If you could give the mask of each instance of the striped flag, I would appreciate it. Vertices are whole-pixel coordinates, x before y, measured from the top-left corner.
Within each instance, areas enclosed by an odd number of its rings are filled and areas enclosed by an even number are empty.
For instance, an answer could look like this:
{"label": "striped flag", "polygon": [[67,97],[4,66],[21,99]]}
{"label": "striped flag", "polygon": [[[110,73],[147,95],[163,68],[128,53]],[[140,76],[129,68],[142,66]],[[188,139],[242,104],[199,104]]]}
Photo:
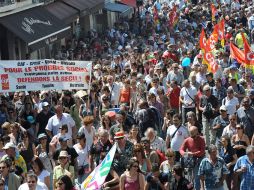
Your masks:
{"label": "striped flag", "polygon": [[82,184],[81,187],[82,190],[99,190],[104,182],[110,170],[113,160],[116,150],[116,145],[115,143],[104,159],[93,171],[85,180]]}

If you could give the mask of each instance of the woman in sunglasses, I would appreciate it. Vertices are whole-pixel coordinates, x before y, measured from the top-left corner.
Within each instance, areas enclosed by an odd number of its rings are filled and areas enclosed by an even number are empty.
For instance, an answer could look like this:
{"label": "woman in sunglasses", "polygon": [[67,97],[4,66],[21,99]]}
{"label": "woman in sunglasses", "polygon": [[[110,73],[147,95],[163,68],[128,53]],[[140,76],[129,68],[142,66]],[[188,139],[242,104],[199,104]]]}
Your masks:
{"label": "woman in sunglasses", "polygon": [[236,134],[232,136],[232,141],[233,147],[235,150],[237,157],[239,158],[244,155],[246,154],[246,149],[249,144],[250,146],[250,142],[248,137],[244,132],[244,126],[242,124],[238,124],[236,127],[237,132]]}
{"label": "woman in sunglasses", "polygon": [[56,190],[73,190],[76,188],[74,188],[70,177],[66,175],[62,175],[64,176],[59,177],[56,183]]}
{"label": "woman in sunglasses", "polygon": [[145,182],[145,181],[144,177],[139,168],[139,163],[136,159],[132,158],[132,160],[131,158],[127,167],[127,171],[123,174],[121,175],[120,180],[120,190],[144,190]]}

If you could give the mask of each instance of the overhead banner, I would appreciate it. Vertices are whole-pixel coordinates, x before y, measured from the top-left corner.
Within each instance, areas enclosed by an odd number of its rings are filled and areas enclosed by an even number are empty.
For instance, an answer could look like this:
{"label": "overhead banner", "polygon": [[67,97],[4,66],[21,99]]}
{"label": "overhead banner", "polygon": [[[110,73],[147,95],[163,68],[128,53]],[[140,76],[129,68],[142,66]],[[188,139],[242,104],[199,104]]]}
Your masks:
{"label": "overhead banner", "polygon": [[88,61],[79,61],[57,60],[52,60],[46,59],[44,60],[18,60],[4,61],[0,61],[0,77],[1,81],[0,86],[0,91],[3,92],[27,91],[46,90],[60,90],[83,89],[88,89],[90,80],[92,66],[92,62]]}
{"label": "overhead banner", "polygon": [[110,171],[111,165],[113,161],[114,156],[116,151],[116,145],[115,143],[106,156],[103,160],[93,171],[85,180],[82,184],[81,189],[84,190],[99,190],[102,185],[104,182],[107,176]]}

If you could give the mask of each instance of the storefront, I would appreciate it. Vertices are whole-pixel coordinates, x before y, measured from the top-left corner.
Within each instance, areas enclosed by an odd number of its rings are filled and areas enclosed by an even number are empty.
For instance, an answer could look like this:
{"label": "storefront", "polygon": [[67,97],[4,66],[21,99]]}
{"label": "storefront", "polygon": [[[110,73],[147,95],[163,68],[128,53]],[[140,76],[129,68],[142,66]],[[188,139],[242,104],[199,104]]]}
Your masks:
{"label": "storefront", "polygon": [[[43,7],[37,7],[32,9],[27,10],[13,14],[0,18],[0,32],[2,37],[0,39],[0,48],[2,59],[24,59],[29,58],[31,59],[46,58],[50,56],[50,45],[57,43],[60,43],[60,41],[71,34],[71,27],[67,24],[63,22]],[[2,33],[4,36],[3,38]]]}

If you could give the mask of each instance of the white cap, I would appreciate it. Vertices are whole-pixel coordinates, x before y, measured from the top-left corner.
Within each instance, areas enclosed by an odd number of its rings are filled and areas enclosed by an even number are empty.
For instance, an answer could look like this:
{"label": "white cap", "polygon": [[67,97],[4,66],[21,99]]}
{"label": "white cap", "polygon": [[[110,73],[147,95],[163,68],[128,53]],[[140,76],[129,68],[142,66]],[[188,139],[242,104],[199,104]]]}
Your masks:
{"label": "white cap", "polygon": [[225,105],[222,105],[220,108],[220,110],[227,111],[227,109]]}
{"label": "white cap", "polygon": [[16,148],[16,147],[13,143],[9,142],[8,143],[7,142],[3,148],[5,150],[11,148]]}

